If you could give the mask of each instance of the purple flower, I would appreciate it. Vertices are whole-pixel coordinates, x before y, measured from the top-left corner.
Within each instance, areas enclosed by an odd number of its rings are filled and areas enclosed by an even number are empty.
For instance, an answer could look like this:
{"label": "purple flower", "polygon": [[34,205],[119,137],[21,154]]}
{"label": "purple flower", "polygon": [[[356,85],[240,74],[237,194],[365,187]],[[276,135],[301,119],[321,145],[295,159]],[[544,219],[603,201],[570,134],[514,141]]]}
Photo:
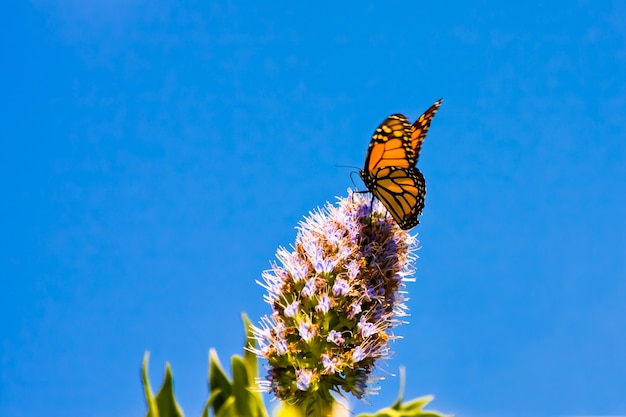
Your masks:
{"label": "purple flower", "polygon": [[290,304],[285,308],[284,313],[286,317],[293,317],[298,313],[299,303],[297,300]]}
{"label": "purple flower", "polygon": [[[367,287],[364,294],[364,298],[366,301],[370,301],[377,297],[377,289],[372,287]],[[382,289],[380,290],[384,293],[384,289]],[[380,294],[383,295],[385,295],[384,294]]]}
{"label": "purple flower", "polygon": [[306,278],[308,272],[308,268],[306,264],[295,264],[290,270],[293,278],[295,282],[302,280]]}
{"label": "purple flower", "polygon": [[366,318],[362,316],[357,326],[361,335],[365,338],[367,338],[373,335],[378,333],[378,331],[375,325],[366,321]]}
{"label": "purple flower", "polygon": [[313,277],[308,280],[302,290],[302,295],[306,297],[311,297],[315,294],[316,286],[316,278],[318,277]]}
{"label": "purple flower", "polygon": [[348,312],[348,318],[352,319],[358,315],[362,310],[362,306],[360,302],[356,301],[352,303]]}
{"label": "purple flower", "polygon": [[274,346],[278,355],[284,355],[288,350],[288,345],[286,340],[282,339],[275,341]]}
{"label": "purple flower", "polygon": [[309,342],[315,335],[315,329],[312,325],[312,324],[305,322],[301,322],[298,327],[298,331],[301,337],[305,342]]}
{"label": "purple flower", "polygon": [[345,280],[341,278],[337,278],[334,284],[332,289],[333,291],[333,295],[337,296],[338,295],[344,295],[348,293],[350,289],[349,283]]}
{"label": "purple flower", "polygon": [[354,279],[358,276],[360,269],[359,263],[353,260],[348,263],[347,267],[348,271],[348,276],[350,279]]}
{"label": "purple flower", "polygon": [[347,246],[341,246],[337,254],[337,258],[341,261],[346,259],[351,255],[352,249],[351,247]]}
{"label": "purple flower", "polygon": [[316,311],[324,313],[328,312],[330,308],[331,303],[330,298],[326,295],[322,295],[320,298],[318,305],[315,307]]}
{"label": "purple flower", "polygon": [[335,344],[336,345],[342,345],[345,341],[345,339],[343,338],[341,333],[335,330],[331,330],[328,335],[326,340]]}
{"label": "purple flower", "polygon": [[333,271],[336,265],[336,260],[330,259],[318,259],[313,265],[316,272],[321,273],[329,273]]}
{"label": "purple flower", "polygon": [[276,253],[277,261],[263,275],[262,286],[268,291],[264,297],[272,309],[272,314],[262,318],[259,326],[253,329],[259,348],[249,348],[267,361],[268,371],[266,379],[259,384],[259,388],[272,393],[282,400],[293,403],[303,403],[329,397],[332,392],[346,391],[360,398],[376,391],[371,384],[378,378],[372,375],[378,362],[390,357],[389,340],[396,338],[392,329],[403,322],[398,317],[406,316],[405,296],[405,282],[412,280],[414,256],[410,254],[415,245],[415,238],[399,228],[380,203],[360,194],[353,194],[346,198],[341,198],[336,205],[326,204],[324,208],[313,211],[299,225],[292,251],[280,247]]}
{"label": "purple flower", "polygon": [[366,356],[365,350],[361,347],[363,346],[357,346],[352,353],[352,361],[356,363],[361,361],[365,359],[367,355]]}
{"label": "purple flower", "polygon": [[335,374],[339,369],[338,362],[338,358],[333,358],[328,354],[326,353],[322,355],[322,364],[324,368],[323,371],[324,374]]}
{"label": "purple flower", "polygon": [[313,373],[311,370],[307,369],[296,370],[297,378],[297,386],[298,390],[304,391],[308,390],[309,386],[310,386]]}

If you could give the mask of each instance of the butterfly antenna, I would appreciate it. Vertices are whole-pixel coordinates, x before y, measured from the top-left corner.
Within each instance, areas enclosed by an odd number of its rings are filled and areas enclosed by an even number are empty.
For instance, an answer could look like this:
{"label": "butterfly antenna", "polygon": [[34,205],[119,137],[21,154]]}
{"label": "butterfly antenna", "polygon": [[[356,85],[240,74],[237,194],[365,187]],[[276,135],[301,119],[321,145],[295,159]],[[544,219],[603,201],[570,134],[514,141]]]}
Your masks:
{"label": "butterfly antenna", "polygon": [[349,166],[335,165],[335,167],[340,168],[347,168],[354,169],[358,170],[360,168],[353,166]]}

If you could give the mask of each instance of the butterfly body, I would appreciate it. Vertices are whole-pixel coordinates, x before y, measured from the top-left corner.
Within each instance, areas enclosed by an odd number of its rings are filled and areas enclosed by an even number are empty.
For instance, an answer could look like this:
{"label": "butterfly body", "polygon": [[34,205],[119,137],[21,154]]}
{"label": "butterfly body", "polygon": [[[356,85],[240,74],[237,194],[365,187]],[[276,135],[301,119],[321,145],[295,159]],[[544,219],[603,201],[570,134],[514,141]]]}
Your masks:
{"label": "butterfly body", "polygon": [[405,230],[412,228],[419,223],[418,217],[421,213],[425,203],[424,198],[426,191],[425,180],[420,170],[415,166],[420,153],[421,146],[435,114],[442,101],[438,100],[412,124],[404,115],[398,114],[391,115],[380,124],[373,134],[366,156],[364,169],[360,171],[360,176],[370,192],[383,203],[398,225]]}

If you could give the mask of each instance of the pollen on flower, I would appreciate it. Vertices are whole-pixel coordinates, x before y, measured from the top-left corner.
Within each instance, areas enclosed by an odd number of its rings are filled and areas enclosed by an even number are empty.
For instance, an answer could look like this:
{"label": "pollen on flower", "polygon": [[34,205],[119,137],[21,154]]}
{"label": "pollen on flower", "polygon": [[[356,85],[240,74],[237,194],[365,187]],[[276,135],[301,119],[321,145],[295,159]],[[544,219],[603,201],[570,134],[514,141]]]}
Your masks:
{"label": "pollen on flower", "polygon": [[405,284],[413,276],[415,238],[399,228],[380,203],[357,193],[352,193],[346,198],[340,198],[336,205],[326,204],[324,208],[313,211],[298,225],[295,243],[291,250],[279,248],[276,255],[277,263],[272,263],[269,270],[264,272],[262,286],[268,291],[264,298],[272,308],[272,314],[261,319],[259,326],[253,329],[259,348],[249,348],[267,361],[268,371],[259,388],[272,393],[282,400],[297,403],[320,397],[317,391],[324,390],[328,394],[342,390],[361,398],[376,391],[373,382],[380,378],[372,375],[378,362],[390,357],[389,340],[396,338],[392,330],[403,322],[397,318],[407,315]]}

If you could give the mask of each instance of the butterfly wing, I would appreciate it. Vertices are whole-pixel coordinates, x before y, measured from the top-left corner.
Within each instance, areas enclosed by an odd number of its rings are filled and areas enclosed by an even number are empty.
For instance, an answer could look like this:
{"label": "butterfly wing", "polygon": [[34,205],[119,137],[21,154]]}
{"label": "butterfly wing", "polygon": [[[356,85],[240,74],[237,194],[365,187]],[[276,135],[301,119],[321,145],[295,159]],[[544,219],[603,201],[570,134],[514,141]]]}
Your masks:
{"label": "butterfly wing", "polygon": [[385,119],[377,129],[372,137],[366,156],[364,169],[360,171],[361,178],[374,197],[380,200],[400,227],[405,230],[412,228],[419,223],[418,217],[421,213],[424,206],[424,199],[426,191],[425,180],[421,172],[415,167],[421,147],[432,120],[442,101],[441,99],[434,103],[412,126],[407,118],[400,114],[395,114]]}
{"label": "butterfly wing", "polygon": [[419,223],[417,216],[421,214],[424,204],[424,198],[426,191],[425,180],[421,172],[416,168],[412,166],[406,168],[394,167],[390,167],[381,168],[372,173],[362,173],[363,179],[367,187],[375,197],[379,199],[387,209],[401,229],[407,230],[413,227]]}
{"label": "butterfly wing", "polygon": [[381,168],[391,166],[407,168],[415,164],[410,137],[411,127],[410,123],[406,117],[400,114],[393,114],[383,121],[375,131],[372,137],[366,156],[364,171],[371,173]]}
{"label": "butterfly wing", "polygon": [[434,117],[443,99],[439,99],[414,122],[410,129],[411,147],[413,154],[414,164],[416,163],[424,140]]}

